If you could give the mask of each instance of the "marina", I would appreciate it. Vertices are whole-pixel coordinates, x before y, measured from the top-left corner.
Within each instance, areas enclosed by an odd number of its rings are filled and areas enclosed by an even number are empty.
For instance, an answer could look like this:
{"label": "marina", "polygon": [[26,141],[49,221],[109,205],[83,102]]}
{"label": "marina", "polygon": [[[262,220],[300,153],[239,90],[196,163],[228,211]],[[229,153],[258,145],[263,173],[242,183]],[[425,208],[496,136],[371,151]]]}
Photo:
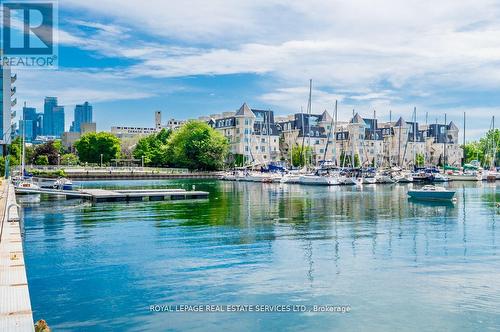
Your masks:
{"label": "marina", "polygon": [[[211,200],[119,204],[111,202],[94,205],[83,199],[55,200],[46,195],[34,202],[27,196],[19,196],[25,220],[25,255],[34,319],[45,318],[53,330],[71,329],[84,322],[86,331],[117,330],[126,325],[129,330],[163,330],[166,318],[170,328],[209,331],[232,330],[247,326],[260,331],[306,328],[316,329],[362,330],[367,324],[375,331],[395,330],[410,325],[419,330],[440,330],[445,327],[460,330],[495,330],[500,328],[500,307],[495,272],[500,266],[498,246],[500,235],[495,225],[500,220],[498,182],[451,182],[441,185],[456,192],[456,202],[409,200],[406,193],[417,184],[350,186],[310,186],[200,179],[196,180],[119,181],[84,182],[82,190],[141,191],[153,192],[163,188],[195,188],[209,193]],[[149,311],[149,305],[158,304],[275,304],[292,303],[300,305],[343,304],[351,307],[349,314],[301,313],[294,315],[267,313],[263,316],[256,313],[197,313],[197,319],[192,319],[183,313],[157,313]],[[261,319],[256,329],[255,319]]]}

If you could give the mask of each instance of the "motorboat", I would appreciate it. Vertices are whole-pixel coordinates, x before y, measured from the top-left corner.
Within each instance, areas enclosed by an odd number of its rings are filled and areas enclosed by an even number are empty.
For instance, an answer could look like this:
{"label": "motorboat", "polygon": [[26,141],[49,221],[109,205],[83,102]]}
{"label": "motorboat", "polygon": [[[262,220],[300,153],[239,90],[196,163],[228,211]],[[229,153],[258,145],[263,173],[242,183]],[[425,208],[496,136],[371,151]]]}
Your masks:
{"label": "motorboat", "polygon": [[454,171],[452,172],[448,172],[447,175],[450,181],[481,181],[482,179],[482,175],[478,172],[475,171],[473,172],[468,171],[464,172],[460,172]]}
{"label": "motorboat", "polygon": [[388,184],[395,183],[395,180],[388,174],[382,173],[375,175],[376,183],[384,184]]}
{"label": "motorboat", "polygon": [[445,189],[444,187],[440,187],[432,185],[426,185],[420,189],[414,189],[408,190],[408,196],[413,199],[421,200],[444,201],[448,201],[453,200],[455,195],[455,191]]}
{"label": "motorboat", "polygon": [[303,175],[299,177],[298,182],[298,183],[302,184],[311,185],[338,185],[339,183],[339,178],[335,176],[324,176],[309,174],[311,175]]}
{"label": "motorboat", "polygon": [[482,180],[487,181],[493,181],[500,180],[500,172],[499,172],[495,170],[484,170],[482,174]]}
{"label": "motorboat", "polygon": [[445,175],[441,173],[433,173],[433,177],[432,181],[435,182],[448,182],[449,180],[449,178]]}
{"label": "motorboat", "polygon": [[401,172],[399,173],[392,176],[394,177],[392,177],[395,182],[402,183],[411,183],[415,180],[414,179],[411,173],[407,172]]}
{"label": "motorboat", "polygon": [[59,177],[55,182],[53,186],[54,189],[65,190],[71,190],[73,189],[73,185],[72,181],[66,178],[62,177]]}

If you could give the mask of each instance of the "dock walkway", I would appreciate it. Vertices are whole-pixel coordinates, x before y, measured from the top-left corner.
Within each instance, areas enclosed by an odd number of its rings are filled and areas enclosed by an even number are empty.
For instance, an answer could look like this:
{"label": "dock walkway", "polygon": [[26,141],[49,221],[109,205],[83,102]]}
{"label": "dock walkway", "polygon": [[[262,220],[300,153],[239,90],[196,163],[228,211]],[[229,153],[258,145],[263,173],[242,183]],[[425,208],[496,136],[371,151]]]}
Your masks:
{"label": "dock walkway", "polygon": [[210,196],[208,192],[200,191],[187,191],[183,189],[137,189],[117,190],[95,189],[67,190],[48,189],[38,188],[16,188],[16,192],[20,194],[44,194],[60,196],[66,196],[66,198],[82,198],[96,203],[99,202],[110,202],[133,201],[148,201],[171,200],[202,199],[206,199]]}
{"label": "dock walkway", "polygon": [[26,273],[21,235],[20,220],[17,209],[15,205],[16,201],[13,184],[9,184],[8,180],[2,180],[0,187],[0,220],[1,224],[0,243],[0,331],[9,331],[30,332],[34,331],[34,326]]}

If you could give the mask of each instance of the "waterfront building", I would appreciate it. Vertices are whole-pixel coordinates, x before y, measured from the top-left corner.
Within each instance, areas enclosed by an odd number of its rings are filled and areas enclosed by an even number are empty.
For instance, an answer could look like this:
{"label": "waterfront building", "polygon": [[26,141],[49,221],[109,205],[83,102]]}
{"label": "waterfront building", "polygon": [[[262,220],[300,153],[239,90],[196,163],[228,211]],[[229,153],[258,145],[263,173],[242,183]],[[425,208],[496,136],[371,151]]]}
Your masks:
{"label": "waterfront building", "polygon": [[58,105],[57,97],[45,97],[44,104],[43,127],[43,132],[45,136],[51,136],[60,137],[64,131],[64,123],[65,119],[64,111],[64,107]]}
{"label": "waterfront building", "polygon": [[74,111],[74,119],[71,126],[69,131],[72,132],[80,132],[80,128],[83,123],[92,123],[93,119],[93,106],[88,103],[90,102],[86,102],[80,105],[76,105]]}
{"label": "waterfront building", "polygon": [[230,146],[230,151],[237,164],[245,164],[262,165],[280,159],[280,150],[279,146],[280,136],[280,131],[274,120],[274,112],[270,110],[251,109],[245,102],[236,112],[225,112],[221,114],[213,114],[208,121],[209,125],[224,135],[227,139]]}
{"label": "waterfront building", "polygon": [[12,119],[15,115],[12,111],[12,107],[16,106],[17,100],[13,97],[17,90],[13,85],[17,79],[17,75],[12,76],[10,68],[4,66],[0,66],[0,143],[2,146],[2,152],[5,153],[6,145],[10,144],[13,133],[14,135]]}
{"label": "waterfront building", "polygon": [[88,123],[80,123],[79,130],[78,132],[71,131],[62,133],[62,145],[68,149],[72,149],[75,142],[81,138],[81,136],[87,133],[96,132],[96,124],[95,122],[92,122]]}
{"label": "waterfront building", "polygon": [[144,127],[124,126],[115,126],[111,127],[111,133],[118,137],[119,138],[127,138],[137,136],[143,136],[152,134],[157,132],[157,129],[153,127]]}
{"label": "waterfront building", "polygon": [[19,122],[19,132],[21,135],[24,131],[25,140],[27,143],[31,143],[33,139],[37,137],[37,117],[36,108],[23,106],[22,118]]}

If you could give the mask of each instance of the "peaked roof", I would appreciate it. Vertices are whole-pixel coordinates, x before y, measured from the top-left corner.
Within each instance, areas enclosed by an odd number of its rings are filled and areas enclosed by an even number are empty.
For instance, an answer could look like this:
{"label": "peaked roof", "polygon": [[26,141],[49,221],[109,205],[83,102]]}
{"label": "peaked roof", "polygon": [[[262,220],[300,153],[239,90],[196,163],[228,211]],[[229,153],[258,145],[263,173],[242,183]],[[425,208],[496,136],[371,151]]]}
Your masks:
{"label": "peaked roof", "polygon": [[236,113],[235,116],[241,116],[250,117],[254,117],[255,119],[255,115],[248,106],[245,102]]}
{"label": "peaked roof", "polygon": [[324,111],[321,115],[321,121],[324,122],[330,122],[332,121],[332,117],[330,115],[327,111],[328,110],[324,110]]}
{"label": "peaked roof", "polygon": [[350,123],[356,124],[360,124],[364,125],[365,123],[365,122],[361,116],[360,116],[357,112],[351,120]]}
{"label": "peaked roof", "polygon": [[451,121],[448,126],[448,130],[458,130],[459,128],[455,125],[453,121]]}
{"label": "peaked roof", "polygon": [[402,117],[400,117],[397,122],[396,121],[395,127],[401,127],[405,125],[406,123]]}

